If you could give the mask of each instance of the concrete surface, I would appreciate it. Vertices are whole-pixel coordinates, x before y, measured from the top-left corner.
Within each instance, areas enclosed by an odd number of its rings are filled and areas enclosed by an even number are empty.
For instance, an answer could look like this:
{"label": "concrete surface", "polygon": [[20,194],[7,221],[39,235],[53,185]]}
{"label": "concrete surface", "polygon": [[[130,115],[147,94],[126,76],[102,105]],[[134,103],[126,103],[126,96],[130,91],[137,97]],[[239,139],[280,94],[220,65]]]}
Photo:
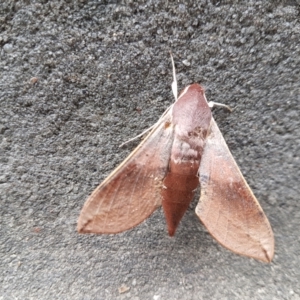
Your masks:
{"label": "concrete surface", "polygon": [[[298,0],[280,1],[103,1],[17,1],[3,0],[0,5],[0,107],[1,169],[0,174],[1,214],[0,299],[270,299],[300,299],[300,254],[299,235],[300,215],[299,186],[300,120],[299,116],[300,100],[300,4]],[[162,212],[158,210],[144,223],[132,230],[118,235],[100,236],[78,235],[76,231],[77,217],[86,198],[92,191],[126,156],[138,142],[133,143],[122,149],[117,146],[152,125],[173,100],[170,86],[172,79],[169,49],[174,53],[180,89],[193,82],[199,82],[206,86],[208,99],[228,104],[236,109],[231,114],[221,109],[214,110],[215,117],[235,158],[270,220],[275,234],[276,250],[274,261],[269,265],[236,255],[219,246],[201,225],[194,213],[196,199],[185,216],[174,239],[168,237]],[[119,293],[121,285],[127,291]]]}

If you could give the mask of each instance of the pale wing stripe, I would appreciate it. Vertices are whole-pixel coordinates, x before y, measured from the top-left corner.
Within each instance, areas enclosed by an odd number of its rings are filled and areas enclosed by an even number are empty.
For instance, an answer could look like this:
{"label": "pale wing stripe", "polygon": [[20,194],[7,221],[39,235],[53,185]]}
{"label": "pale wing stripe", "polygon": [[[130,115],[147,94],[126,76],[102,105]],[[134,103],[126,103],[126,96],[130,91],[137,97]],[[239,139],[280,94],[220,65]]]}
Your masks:
{"label": "pale wing stripe", "polygon": [[[127,213],[127,219],[129,219],[130,218],[131,204],[132,201],[134,196],[135,191],[137,187],[137,183],[139,179],[141,173],[144,168],[142,167],[144,166],[140,166],[139,169],[138,174],[136,176],[135,185],[134,183],[134,188],[132,190],[131,195],[129,199],[129,201]],[[144,176],[143,178],[145,178]]]}
{"label": "pale wing stripe", "polygon": [[[156,178],[157,174],[161,170],[155,170],[154,168],[150,168],[151,172],[154,172],[149,176],[149,172],[147,175],[147,168],[144,168],[145,165],[151,164],[152,161],[154,161],[153,158],[156,154],[157,153],[156,149],[159,147],[155,147],[155,149],[152,153],[151,158],[149,155],[148,158],[145,164],[142,165],[144,166],[140,169],[143,169],[144,171],[143,182],[141,185],[142,189],[144,186],[145,178],[148,177],[151,177]],[[160,134],[160,138],[159,136],[158,143],[156,144],[160,145],[161,143],[161,141],[164,137],[164,132],[159,132]],[[139,212],[142,204],[140,200],[138,206]]]}
{"label": "pale wing stripe", "polygon": [[[116,188],[114,195],[111,201],[110,200],[109,211],[110,211],[115,201],[117,193],[119,192],[119,188],[122,183],[121,179],[118,184],[118,188]],[[108,214],[106,214],[104,224],[104,229],[107,225],[107,222]],[[98,215],[100,206],[99,205],[97,211],[96,215]],[[103,202],[105,200],[101,201]],[[105,198],[103,197],[104,200]]]}

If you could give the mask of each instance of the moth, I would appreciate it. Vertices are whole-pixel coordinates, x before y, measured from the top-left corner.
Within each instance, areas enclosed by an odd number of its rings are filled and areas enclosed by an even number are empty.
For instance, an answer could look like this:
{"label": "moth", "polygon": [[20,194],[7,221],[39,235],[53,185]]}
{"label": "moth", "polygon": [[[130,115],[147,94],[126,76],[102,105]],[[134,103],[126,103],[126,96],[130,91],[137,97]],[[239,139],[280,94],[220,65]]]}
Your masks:
{"label": "moth", "polygon": [[211,109],[216,103],[207,101],[203,87],[198,84],[192,84],[186,87],[177,99],[177,86],[174,63],[172,58],[174,80],[172,84],[172,89],[175,96],[175,101],[152,128],[149,134],[129,156],[101,183],[87,199],[80,213],[77,229],[79,233],[114,234],[130,229],[141,223],[153,213],[158,207],[162,206],[166,221],[169,235],[173,237],[180,221],[189,206],[200,183],[201,191],[200,199],[196,209],[196,214],[212,236],[222,245],[228,249],[238,254],[250,257],[266,262],[270,262],[274,254],[274,239],[272,230],[268,220],[256,198],[241,173],[211,113]]}

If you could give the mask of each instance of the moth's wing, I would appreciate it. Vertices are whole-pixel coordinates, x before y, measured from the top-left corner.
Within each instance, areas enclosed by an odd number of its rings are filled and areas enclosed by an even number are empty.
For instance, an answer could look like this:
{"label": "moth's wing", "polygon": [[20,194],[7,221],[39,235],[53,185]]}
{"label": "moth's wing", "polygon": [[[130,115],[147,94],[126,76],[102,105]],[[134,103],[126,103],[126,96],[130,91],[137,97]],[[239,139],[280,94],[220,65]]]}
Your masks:
{"label": "moth's wing", "polygon": [[154,128],[135,150],[109,175],[109,177],[100,184],[89,197],[86,201],[79,217],[77,229],[80,233],[116,233],[124,231],[136,226],[152,214],[154,210],[160,206],[162,201],[160,193],[162,186],[162,182],[167,171],[171,148],[173,137],[173,126],[171,126],[171,108],[158,122]]}
{"label": "moth's wing", "polygon": [[220,244],[236,253],[247,256],[266,262],[270,262],[274,254],[274,239],[272,230],[268,220],[261,207],[244,178],[239,169],[227,146],[225,141],[214,119],[211,120],[211,131],[206,141],[201,161],[199,173],[200,173],[201,194],[199,202],[196,208],[196,213],[207,229],[210,233]]}

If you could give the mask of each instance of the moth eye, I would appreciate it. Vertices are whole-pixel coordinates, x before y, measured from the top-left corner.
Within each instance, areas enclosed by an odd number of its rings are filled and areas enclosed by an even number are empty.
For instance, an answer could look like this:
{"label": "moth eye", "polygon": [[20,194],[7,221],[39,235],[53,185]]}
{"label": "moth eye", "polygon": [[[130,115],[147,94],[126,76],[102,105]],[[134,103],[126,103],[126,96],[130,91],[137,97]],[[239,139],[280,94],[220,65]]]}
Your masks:
{"label": "moth eye", "polygon": [[169,126],[170,128],[171,123],[172,122],[166,121],[168,122],[165,122],[164,127],[166,130]]}

